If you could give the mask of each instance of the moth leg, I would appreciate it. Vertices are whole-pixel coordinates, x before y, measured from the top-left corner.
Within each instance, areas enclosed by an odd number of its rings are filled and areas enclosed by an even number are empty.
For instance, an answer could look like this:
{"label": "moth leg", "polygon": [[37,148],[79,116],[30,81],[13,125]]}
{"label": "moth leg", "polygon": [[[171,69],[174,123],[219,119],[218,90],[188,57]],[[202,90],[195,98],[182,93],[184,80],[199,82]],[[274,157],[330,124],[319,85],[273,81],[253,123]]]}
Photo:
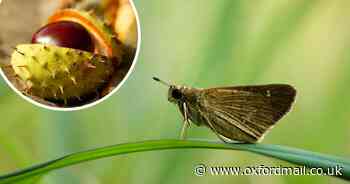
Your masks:
{"label": "moth leg", "polygon": [[186,133],[188,128],[190,124],[188,117],[187,107],[186,103],[183,103],[183,109],[184,119],[182,128],[180,136],[180,139],[184,140],[186,137]]}

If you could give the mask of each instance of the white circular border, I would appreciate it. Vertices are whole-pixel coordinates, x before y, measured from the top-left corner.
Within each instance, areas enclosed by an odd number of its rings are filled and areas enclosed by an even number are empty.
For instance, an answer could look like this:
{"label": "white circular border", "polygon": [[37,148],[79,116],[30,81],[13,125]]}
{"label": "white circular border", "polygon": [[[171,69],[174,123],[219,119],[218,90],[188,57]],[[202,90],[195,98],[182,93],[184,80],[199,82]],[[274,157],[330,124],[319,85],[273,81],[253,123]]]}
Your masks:
{"label": "white circular border", "polygon": [[4,73],[0,67],[0,73],[6,82],[10,87],[13,90],[20,96],[31,103],[37,106],[47,109],[55,111],[62,111],[66,112],[71,111],[76,111],[89,108],[98,104],[102,102],[111,96],[116,92],[118,91],[120,87],[124,84],[129,77],[130,75],[133,71],[137,62],[140,50],[141,44],[141,29],[139,16],[133,0],[129,0],[130,3],[136,18],[137,28],[137,37],[138,35],[137,42],[137,46],[136,51],[132,64],[127,73],[122,80],[112,91],[102,98],[90,103],[81,106],[75,107],[53,107],[40,103],[25,95],[21,92],[9,81],[7,77]]}

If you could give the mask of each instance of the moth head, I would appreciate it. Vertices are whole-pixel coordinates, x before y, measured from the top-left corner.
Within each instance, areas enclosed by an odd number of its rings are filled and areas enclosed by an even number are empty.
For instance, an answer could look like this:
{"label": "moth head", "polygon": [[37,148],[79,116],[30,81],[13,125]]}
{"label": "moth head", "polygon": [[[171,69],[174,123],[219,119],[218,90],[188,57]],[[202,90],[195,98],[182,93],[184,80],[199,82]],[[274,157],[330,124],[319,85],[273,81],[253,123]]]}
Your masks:
{"label": "moth head", "polygon": [[179,86],[172,85],[156,77],[153,77],[153,81],[154,80],[160,83],[169,87],[168,94],[168,101],[174,103],[176,103],[182,100],[183,100],[183,87]]}
{"label": "moth head", "polygon": [[183,95],[182,88],[178,86],[171,85],[169,88],[168,93],[168,101],[171,102],[176,103],[182,100],[183,100]]}

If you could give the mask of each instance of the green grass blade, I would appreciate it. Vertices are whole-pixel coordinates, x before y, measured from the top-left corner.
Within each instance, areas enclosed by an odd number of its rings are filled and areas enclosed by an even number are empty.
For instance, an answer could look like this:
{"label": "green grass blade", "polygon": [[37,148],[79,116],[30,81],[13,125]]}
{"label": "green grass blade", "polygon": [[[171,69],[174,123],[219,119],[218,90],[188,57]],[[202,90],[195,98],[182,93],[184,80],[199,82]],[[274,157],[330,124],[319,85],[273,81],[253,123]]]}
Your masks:
{"label": "green grass blade", "polygon": [[59,158],[51,161],[40,164],[2,176],[0,176],[0,184],[19,182],[22,182],[47,173],[50,171],[87,161],[111,156],[131,153],[138,152],[171,149],[191,149],[198,148],[224,150],[238,150],[252,152],[258,154],[267,156],[286,161],[299,165],[305,166],[309,168],[314,167],[320,167],[326,170],[331,167],[339,166],[342,167],[342,175],[336,176],[350,181],[350,162],[344,159],[337,157],[291,148],[285,146],[261,144],[228,144],[216,142],[189,140],[184,141],[182,140],[151,140],[140,142],[120,144],[71,154]]}

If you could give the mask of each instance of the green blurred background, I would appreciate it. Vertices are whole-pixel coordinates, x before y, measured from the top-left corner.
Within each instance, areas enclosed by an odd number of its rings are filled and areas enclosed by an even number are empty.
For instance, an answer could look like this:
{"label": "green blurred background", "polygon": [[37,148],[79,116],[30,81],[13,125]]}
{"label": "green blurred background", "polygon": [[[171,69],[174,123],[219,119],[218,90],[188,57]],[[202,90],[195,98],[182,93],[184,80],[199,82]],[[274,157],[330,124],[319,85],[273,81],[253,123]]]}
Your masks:
{"label": "green blurred background", "polygon": [[[262,143],[285,145],[350,158],[350,125],[349,121],[350,95],[350,21],[350,1],[339,0],[331,1],[299,0],[263,1],[229,0],[202,1],[198,0],[153,0],[147,1],[135,0],[142,27],[142,44],[138,61],[135,69],[120,90],[107,100],[91,108],[75,112],[54,112],[37,107],[24,100],[12,91],[1,78],[0,83],[0,173],[5,173],[69,153],[113,144],[153,139],[179,138],[182,118],[176,107],[166,101],[167,89],[151,80],[154,75],[174,83],[204,88],[217,86],[262,84],[271,83],[287,83],[295,86],[298,91],[297,101],[293,109],[265,138]],[[242,152],[207,150],[170,150],[164,151],[137,153],[104,159],[81,164],[54,172],[45,177],[42,183],[58,184],[147,183],[167,183],[171,184],[184,183],[303,183],[343,183],[344,181],[330,177],[304,176],[194,176],[193,167],[200,163],[216,166],[252,166],[256,165],[275,166],[292,166],[288,163],[248,153]],[[192,138],[217,139],[215,135],[206,128],[200,128],[193,126],[187,135]],[[23,6],[30,6],[30,1],[21,1]],[[6,29],[7,24],[1,23],[0,30]],[[24,18],[15,21],[16,24],[24,23]],[[29,28],[23,31],[31,32],[32,27],[25,24]],[[16,30],[13,34],[20,34],[21,30]],[[15,13],[21,15],[22,9]],[[27,9],[28,14],[35,12]]]}

